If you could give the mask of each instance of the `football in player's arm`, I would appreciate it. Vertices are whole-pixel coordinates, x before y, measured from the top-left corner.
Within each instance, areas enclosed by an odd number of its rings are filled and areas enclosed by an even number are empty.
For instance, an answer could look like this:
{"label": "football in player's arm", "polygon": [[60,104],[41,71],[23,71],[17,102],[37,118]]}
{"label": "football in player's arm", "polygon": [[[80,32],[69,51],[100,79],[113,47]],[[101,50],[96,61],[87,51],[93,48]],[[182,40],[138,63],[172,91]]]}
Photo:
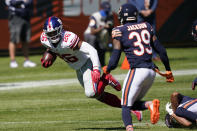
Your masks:
{"label": "football in player's arm", "polygon": [[43,67],[47,68],[51,66],[55,60],[57,56],[63,60],[72,68],[76,71],[77,77],[80,83],[84,88],[85,92],[85,95],[89,98],[95,98],[100,101],[113,107],[121,108],[121,102],[119,98],[115,95],[104,91],[105,87],[105,86],[109,85],[111,86],[118,91],[122,90],[121,89],[121,86],[119,82],[110,74],[103,74],[100,78],[101,71],[101,67],[100,63],[96,49],[89,44],[81,40],[80,39],[75,33],[65,30],[63,30],[62,23],[60,19],[54,16],[50,17],[45,21],[44,26],[43,32],[40,39],[43,46],[47,48],[46,54],[41,58],[41,62]]}
{"label": "football in player's arm", "polygon": [[169,101],[166,105],[166,110],[168,113],[165,117],[165,122],[166,126],[170,128],[185,127],[197,126],[197,98],[193,98],[186,96],[183,95],[177,92],[175,92],[171,94],[171,104]]}

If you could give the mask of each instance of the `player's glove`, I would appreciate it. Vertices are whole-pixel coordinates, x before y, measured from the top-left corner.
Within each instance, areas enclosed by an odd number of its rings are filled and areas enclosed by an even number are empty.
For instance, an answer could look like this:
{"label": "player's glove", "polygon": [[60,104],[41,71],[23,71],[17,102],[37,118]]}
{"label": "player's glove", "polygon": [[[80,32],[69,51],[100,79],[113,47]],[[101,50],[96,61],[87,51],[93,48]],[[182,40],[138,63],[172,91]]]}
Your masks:
{"label": "player's glove", "polygon": [[52,63],[52,60],[45,60],[42,56],[41,61],[41,63],[44,68],[47,68],[52,65],[53,61]]}
{"label": "player's glove", "polygon": [[174,78],[172,72],[170,71],[166,71],[166,81],[169,82],[174,82]]}
{"label": "player's glove", "polygon": [[93,69],[92,74],[92,78],[95,83],[98,83],[100,79],[100,71],[97,69]]}
{"label": "player's glove", "polygon": [[192,90],[195,90],[195,86],[197,85],[197,78],[195,78],[192,83]]}
{"label": "player's glove", "polygon": [[171,103],[169,101],[166,105],[166,111],[170,114],[168,115],[172,115],[174,113],[171,107]]}
{"label": "player's glove", "polygon": [[105,74],[109,74],[109,72],[107,72],[107,66],[105,66],[101,69],[103,69],[103,73]]}
{"label": "player's glove", "polygon": [[154,68],[155,72],[156,72],[160,75],[164,77],[166,77],[166,81],[169,82],[174,82],[174,78],[172,72],[170,71],[166,71],[166,73],[164,73],[160,72],[158,68]]}

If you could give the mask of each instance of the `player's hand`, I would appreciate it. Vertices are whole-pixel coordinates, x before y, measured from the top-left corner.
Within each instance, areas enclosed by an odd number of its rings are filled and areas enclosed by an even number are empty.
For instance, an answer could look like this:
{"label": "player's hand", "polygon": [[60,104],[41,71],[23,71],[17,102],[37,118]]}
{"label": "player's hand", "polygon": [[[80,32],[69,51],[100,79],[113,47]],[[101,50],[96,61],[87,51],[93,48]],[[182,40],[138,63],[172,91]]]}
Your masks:
{"label": "player's hand", "polygon": [[41,63],[44,68],[47,68],[52,65],[53,61],[52,63],[52,60],[44,60],[43,56],[41,59]]}
{"label": "player's hand", "polygon": [[169,101],[166,105],[166,111],[170,114],[168,115],[172,115],[174,113],[172,109],[171,108],[171,103]]}
{"label": "player's hand", "polygon": [[105,74],[109,74],[109,72],[107,72],[107,66],[105,66],[101,69],[103,69],[103,73]]}
{"label": "player's hand", "polygon": [[195,78],[192,83],[192,90],[195,90],[195,86],[197,85],[197,78]]}
{"label": "player's hand", "polygon": [[98,83],[100,79],[100,71],[97,69],[93,69],[92,74],[92,78],[95,83]]}
{"label": "player's hand", "polygon": [[166,71],[166,73],[164,73],[160,72],[158,68],[154,68],[155,72],[156,72],[160,75],[164,77],[166,77],[166,81],[169,82],[174,82],[174,78],[172,72],[170,71]]}
{"label": "player's hand", "polygon": [[166,81],[169,82],[174,82],[174,78],[172,72],[170,71],[166,71]]}

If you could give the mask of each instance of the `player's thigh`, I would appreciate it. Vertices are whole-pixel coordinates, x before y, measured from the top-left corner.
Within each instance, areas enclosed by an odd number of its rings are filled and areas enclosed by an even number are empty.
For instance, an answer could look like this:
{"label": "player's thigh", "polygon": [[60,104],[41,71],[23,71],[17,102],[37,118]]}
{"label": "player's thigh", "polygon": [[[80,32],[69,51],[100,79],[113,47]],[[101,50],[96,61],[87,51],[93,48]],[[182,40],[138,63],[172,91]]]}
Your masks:
{"label": "player's thigh", "polygon": [[84,87],[85,91],[85,95],[88,97],[95,97],[95,95],[97,91],[97,85],[93,82],[91,72],[92,74],[92,65],[91,61],[88,60],[86,64],[79,70],[78,69],[77,74],[78,80],[79,80],[81,85]]}
{"label": "player's thigh", "polygon": [[[155,76],[155,74],[152,70],[144,68],[137,68],[129,71],[124,81],[122,92],[122,99],[121,104],[127,106],[132,106],[134,102],[140,98],[140,96],[144,96],[146,92],[150,87],[151,86]],[[148,85],[145,87],[144,86],[146,84]],[[150,80],[153,79],[152,81],[147,81]],[[143,88],[147,88],[145,89]]]}
{"label": "player's thigh", "polygon": [[[155,71],[154,71],[151,69],[145,69],[144,71],[142,70],[144,72],[146,72],[143,83],[142,83],[141,87],[142,89],[140,93],[137,98],[137,100],[139,100],[143,98],[151,87],[154,81],[156,75]],[[142,75],[138,76],[139,77]]]}
{"label": "player's thigh", "polygon": [[10,34],[10,41],[14,43],[19,43],[20,41],[20,37],[22,25],[20,21],[20,20],[21,19],[16,16],[11,16],[11,18],[9,18],[9,24],[8,22]]}

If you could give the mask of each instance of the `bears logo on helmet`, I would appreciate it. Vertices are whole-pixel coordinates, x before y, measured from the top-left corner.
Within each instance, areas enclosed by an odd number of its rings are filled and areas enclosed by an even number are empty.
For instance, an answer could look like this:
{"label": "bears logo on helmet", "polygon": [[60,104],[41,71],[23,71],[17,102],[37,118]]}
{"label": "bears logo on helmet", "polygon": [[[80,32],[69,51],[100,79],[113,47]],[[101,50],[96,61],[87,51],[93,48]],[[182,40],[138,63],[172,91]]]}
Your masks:
{"label": "bears logo on helmet", "polygon": [[45,21],[43,30],[45,33],[49,41],[53,42],[51,43],[55,43],[59,42],[60,38],[61,38],[62,30],[62,23],[60,19],[54,16],[50,17]]}
{"label": "bears logo on helmet", "polygon": [[125,4],[123,4],[119,9],[118,14],[118,18],[120,23],[123,24],[130,22],[137,22],[137,17],[138,13],[137,9],[134,5],[127,3]]}

